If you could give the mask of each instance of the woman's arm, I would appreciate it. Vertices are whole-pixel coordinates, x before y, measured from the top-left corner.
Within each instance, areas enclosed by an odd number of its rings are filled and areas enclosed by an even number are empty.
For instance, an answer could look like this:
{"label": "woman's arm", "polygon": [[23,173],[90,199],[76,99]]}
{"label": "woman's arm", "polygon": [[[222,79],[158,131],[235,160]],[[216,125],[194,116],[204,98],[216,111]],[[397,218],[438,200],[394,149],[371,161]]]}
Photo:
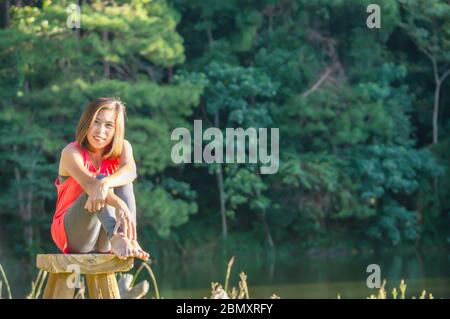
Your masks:
{"label": "woman's arm", "polygon": [[82,156],[76,147],[72,145],[69,145],[64,148],[61,154],[61,167],[66,171],[75,179],[89,196],[91,204],[93,205],[92,209],[99,210],[104,207],[108,191],[108,186],[104,180],[105,179],[99,180],[94,177],[84,165]]}
{"label": "woman's arm", "polygon": [[[112,189],[109,189],[106,198],[105,203],[115,208],[116,224],[114,230],[114,234],[117,234],[120,229],[122,234],[131,240],[136,240],[136,226],[131,216],[131,213],[128,207],[124,201],[116,195],[114,193]],[[91,197],[89,197],[84,207],[87,210],[93,213],[97,211],[92,209]]]}
{"label": "woman's arm", "polygon": [[116,221],[117,219],[116,224],[114,230],[114,234],[117,234],[120,228],[122,229],[123,235],[132,240],[136,240],[136,226],[131,216],[131,213],[125,202],[116,195],[114,193],[112,189],[109,189],[106,201],[107,204],[115,208]]}
{"label": "woman's arm", "polygon": [[120,158],[120,168],[115,173],[108,176],[102,179],[109,187],[113,187],[122,186],[130,183],[134,181],[137,176],[136,165],[134,160],[132,147],[130,143],[126,140],[124,140],[124,144],[122,154]]}

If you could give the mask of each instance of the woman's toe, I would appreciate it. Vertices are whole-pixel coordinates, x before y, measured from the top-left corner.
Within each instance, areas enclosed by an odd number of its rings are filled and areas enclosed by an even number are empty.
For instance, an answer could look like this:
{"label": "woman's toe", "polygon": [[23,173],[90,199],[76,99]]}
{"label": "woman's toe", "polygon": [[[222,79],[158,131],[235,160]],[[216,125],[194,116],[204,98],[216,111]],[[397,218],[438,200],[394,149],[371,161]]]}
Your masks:
{"label": "woman's toe", "polygon": [[142,252],[143,251],[138,251],[138,256],[140,259],[144,259],[145,257]]}

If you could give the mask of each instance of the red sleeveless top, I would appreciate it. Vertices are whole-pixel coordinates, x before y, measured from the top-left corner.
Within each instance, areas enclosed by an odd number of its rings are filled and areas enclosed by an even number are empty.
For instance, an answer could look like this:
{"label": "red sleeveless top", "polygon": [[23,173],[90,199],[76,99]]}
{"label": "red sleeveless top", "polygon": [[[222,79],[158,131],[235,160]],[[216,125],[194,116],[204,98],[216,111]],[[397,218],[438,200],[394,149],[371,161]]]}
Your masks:
{"label": "red sleeveless top", "polygon": [[[57,189],[58,194],[55,211],[51,228],[51,234],[54,242],[63,253],[68,253],[67,239],[64,224],[64,216],[65,214],[74,202],[84,191],[80,184],[70,175],[61,185],[59,175],[54,182]],[[94,177],[99,174],[110,175],[116,172],[120,166],[120,162],[119,158],[115,159],[104,159],[101,164],[99,169],[97,170],[91,159],[87,150],[81,147],[77,141],[70,143],[76,146],[82,155],[84,165]]]}

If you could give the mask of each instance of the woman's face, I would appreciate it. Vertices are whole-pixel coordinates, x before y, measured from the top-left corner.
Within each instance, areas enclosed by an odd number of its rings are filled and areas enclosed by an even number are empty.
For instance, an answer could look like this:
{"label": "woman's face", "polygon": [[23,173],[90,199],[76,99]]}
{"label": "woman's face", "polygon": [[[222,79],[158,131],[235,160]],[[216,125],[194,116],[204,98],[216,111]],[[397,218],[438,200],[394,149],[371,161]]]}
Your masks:
{"label": "woman's face", "polygon": [[97,115],[88,131],[87,138],[89,143],[91,147],[95,149],[96,151],[104,149],[112,140],[114,136],[115,132],[115,110],[103,109],[97,113]]}

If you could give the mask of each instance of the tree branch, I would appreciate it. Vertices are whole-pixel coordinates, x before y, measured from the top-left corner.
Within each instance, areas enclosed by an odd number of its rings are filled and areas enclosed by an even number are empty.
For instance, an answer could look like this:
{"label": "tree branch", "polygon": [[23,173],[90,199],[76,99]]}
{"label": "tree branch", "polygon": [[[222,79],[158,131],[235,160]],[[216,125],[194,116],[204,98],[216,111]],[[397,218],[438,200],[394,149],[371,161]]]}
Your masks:
{"label": "tree branch", "polygon": [[332,66],[328,67],[327,67],[325,71],[314,84],[311,88],[304,92],[301,96],[304,98],[305,98],[312,93],[317,90],[330,75],[333,71],[334,67]]}
{"label": "tree branch", "polygon": [[442,83],[450,74],[450,69],[447,69],[444,73],[439,79],[440,82]]}
{"label": "tree branch", "polygon": [[307,90],[301,95],[304,98],[308,96],[315,91],[331,76],[333,72],[338,71],[340,75],[344,74],[344,70],[340,62],[339,56],[336,50],[337,42],[335,39],[325,36],[321,34],[316,30],[309,29],[307,32],[307,36],[310,41],[313,41],[325,46],[326,48],[326,53],[331,60],[331,63],[320,76],[316,82]]}

